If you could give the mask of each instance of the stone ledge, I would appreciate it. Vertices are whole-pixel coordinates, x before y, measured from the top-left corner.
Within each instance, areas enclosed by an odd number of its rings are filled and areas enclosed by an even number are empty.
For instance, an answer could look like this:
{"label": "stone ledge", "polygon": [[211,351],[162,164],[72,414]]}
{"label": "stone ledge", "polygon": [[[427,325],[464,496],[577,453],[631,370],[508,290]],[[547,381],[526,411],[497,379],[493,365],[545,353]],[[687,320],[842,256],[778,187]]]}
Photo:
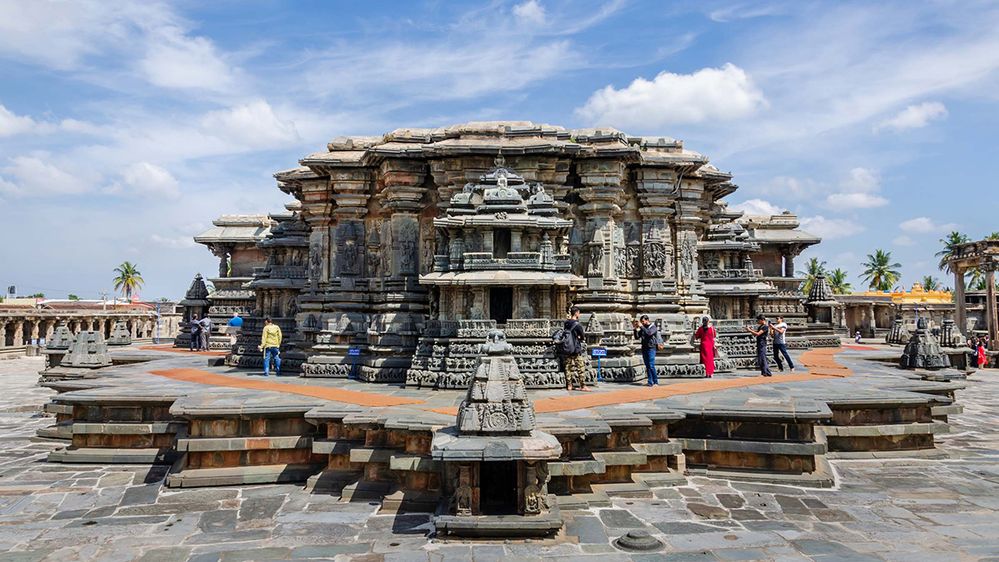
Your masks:
{"label": "stone ledge", "polygon": [[548,463],[549,474],[554,477],[563,476],[574,476],[590,474],[603,474],[606,470],[606,462],[597,459],[586,460],[552,461]]}
{"label": "stone ledge", "polygon": [[388,464],[393,456],[398,450],[390,448],[365,448],[351,448],[349,455],[349,461],[355,463],[377,463]]}
{"label": "stone ledge", "polygon": [[322,466],[314,464],[278,464],[276,465],[267,465],[225,468],[195,469],[186,469],[181,472],[169,474],[166,480],[167,487],[174,488],[184,488],[235,485],[243,485],[302,482],[319,470]]}
{"label": "stone ledge", "polygon": [[403,454],[394,454],[390,456],[389,466],[390,470],[424,472],[435,472],[440,471],[442,467],[442,463],[438,461],[434,461],[431,457],[427,456]]}
{"label": "stone ledge", "polygon": [[559,509],[566,510],[584,510],[592,508],[611,507],[612,503],[609,497],[605,494],[601,492],[594,492],[592,493],[578,493],[570,495],[564,495],[556,496],[556,501]]}
{"label": "stone ledge", "polygon": [[811,473],[801,473],[795,474],[746,470],[721,469],[697,467],[688,468],[688,473],[692,475],[700,475],[718,479],[759,482],[807,487],[826,488],[835,486],[835,478],[825,455],[816,457],[816,470]]}
{"label": "stone ledge", "polygon": [[843,452],[831,452],[826,455],[828,459],[845,460],[897,459],[915,458],[926,459],[940,459],[949,458],[950,456],[946,451],[933,448],[931,449],[899,450],[879,451]]}
{"label": "stone ledge", "polygon": [[625,483],[597,483],[591,484],[591,489],[595,492],[601,493],[609,497],[649,498],[651,498],[652,494],[649,486],[643,483],[633,482],[627,482]]}
{"label": "stone ledge", "polygon": [[804,442],[800,443],[786,442],[743,441],[737,440],[714,439],[675,438],[682,444],[683,450],[706,451],[718,451],[752,453],[772,455],[805,455],[809,456],[826,454],[827,449],[825,443],[817,442]]}
{"label": "stone ledge", "polygon": [[638,466],[646,464],[648,461],[647,454],[635,451],[591,451],[592,457],[608,466]]}
{"label": "stone ledge", "polygon": [[312,444],[312,438],[303,436],[278,436],[276,437],[245,437],[223,438],[194,438],[178,439],[176,450],[190,452],[235,451],[269,449],[289,449],[310,448]]}
{"label": "stone ledge", "polygon": [[841,437],[870,437],[923,434],[938,434],[950,432],[948,423],[936,421],[927,423],[892,424],[878,425],[850,426],[816,426],[817,430],[824,432],[826,436]]}
{"label": "stone ledge", "polygon": [[637,451],[645,454],[649,456],[665,456],[676,455],[682,453],[682,444],[678,442],[669,441],[671,442],[650,442],[632,443],[632,447]]}
{"label": "stone ledge", "polygon": [[48,402],[43,407],[43,411],[47,413],[54,414],[63,414],[72,415],[73,411],[73,406],[69,404],[61,404],[52,402]]}
{"label": "stone ledge", "polygon": [[556,501],[553,496],[549,496],[549,502],[552,507],[548,514],[536,516],[502,515],[494,516],[485,515],[475,516],[463,516],[439,515],[434,518],[434,524],[439,534],[446,535],[477,537],[540,537],[554,535],[562,528],[563,522]]}
{"label": "stone ledge", "polygon": [[325,454],[334,455],[349,454],[353,447],[361,445],[361,441],[351,441],[339,440],[335,441],[323,440],[313,440],[312,445],[312,452],[315,454]]}
{"label": "stone ledge", "polygon": [[143,449],[68,448],[50,452],[47,458],[48,462],[95,464],[139,464],[146,465],[150,464],[169,463],[176,457],[176,452],[171,449],[163,449],[151,448]]}
{"label": "stone ledge", "polygon": [[632,478],[636,483],[644,485],[650,488],[674,486],[686,484],[687,480],[685,475],[681,472],[677,471],[671,471],[669,472],[646,472],[632,473]]}
{"label": "stone ledge", "polygon": [[943,405],[933,406],[931,409],[931,416],[940,416],[957,415],[964,412],[964,407],[959,404],[951,404],[949,405]]}
{"label": "stone ledge", "polygon": [[72,426],[72,433],[77,434],[129,435],[172,434],[183,433],[186,429],[186,423],[170,422],[135,423],[104,423],[74,422]]}

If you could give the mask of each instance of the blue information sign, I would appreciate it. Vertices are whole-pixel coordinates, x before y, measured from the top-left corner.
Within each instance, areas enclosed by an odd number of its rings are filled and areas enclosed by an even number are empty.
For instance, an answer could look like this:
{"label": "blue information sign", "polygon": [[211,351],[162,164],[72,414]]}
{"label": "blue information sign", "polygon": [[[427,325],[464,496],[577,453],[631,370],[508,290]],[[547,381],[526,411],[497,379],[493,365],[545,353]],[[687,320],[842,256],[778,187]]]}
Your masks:
{"label": "blue information sign", "polygon": [[607,357],[607,349],[600,347],[596,347],[591,349],[591,355],[594,357]]}
{"label": "blue information sign", "polygon": [[349,347],[348,350],[348,356],[360,356],[361,352],[360,348],[356,347]]}

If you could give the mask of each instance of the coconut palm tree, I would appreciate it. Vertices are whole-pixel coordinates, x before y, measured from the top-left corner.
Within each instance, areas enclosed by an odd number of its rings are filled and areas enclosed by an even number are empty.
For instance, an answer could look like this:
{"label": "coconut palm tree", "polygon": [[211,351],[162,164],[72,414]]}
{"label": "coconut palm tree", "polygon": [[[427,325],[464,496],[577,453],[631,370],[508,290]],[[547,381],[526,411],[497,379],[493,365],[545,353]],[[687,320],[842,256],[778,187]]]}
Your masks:
{"label": "coconut palm tree", "polygon": [[881,291],[886,291],[891,289],[900,280],[900,271],[901,263],[893,262],[891,252],[878,249],[872,254],[867,254],[867,260],[865,263],[864,278],[869,284],[869,288]]}
{"label": "coconut palm tree", "polygon": [[827,273],[825,261],[820,261],[814,257],[807,262],[806,269],[803,271],[799,271],[798,274],[805,277],[802,287],[803,293],[808,294],[816,278]]}
{"label": "coconut palm tree", "polygon": [[852,291],[852,285],[847,281],[848,273],[839,268],[837,268],[828,274],[828,280],[830,287],[834,294],[845,294]]}
{"label": "coconut palm tree", "polygon": [[985,240],[999,240],[999,232],[993,232],[991,233],[985,237]]}
{"label": "coconut palm tree", "polygon": [[940,258],[938,265],[939,269],[950,273],[954,273],[947,261],[954,253],[958,245],[969,242],[970,238],[966,235],[957,231],[953,231],[939,241],[944,248],[934,254]]}
{"label": "coconut palm tree", "polygon": [[924,276],[921,281],[921,284],[924,290],[929,291],[937,291],[941,290],[941,285],[939,280],[933,276]]}
{"label": "coconut palm tree", "polygon": [[120,290],[127,300],[131,300],[132,294],[142,287],[144,281],[136,265],[128,261],[125,261],[113,270],[117,275],[113,280],[115,290]]}

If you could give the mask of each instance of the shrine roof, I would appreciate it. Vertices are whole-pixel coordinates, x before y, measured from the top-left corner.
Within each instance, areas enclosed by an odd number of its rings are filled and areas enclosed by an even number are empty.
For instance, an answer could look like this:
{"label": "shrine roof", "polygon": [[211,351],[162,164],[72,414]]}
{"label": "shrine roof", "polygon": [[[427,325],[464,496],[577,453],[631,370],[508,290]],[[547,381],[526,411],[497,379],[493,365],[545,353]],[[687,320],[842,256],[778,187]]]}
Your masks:
{"label": "shrine roof", "polygon": [[195,242],[203,244],[222,243],[255,243],[265,238],[274,222],[268,215],[223,215],[217,219],[213,221],[213,227],[194,237]]}

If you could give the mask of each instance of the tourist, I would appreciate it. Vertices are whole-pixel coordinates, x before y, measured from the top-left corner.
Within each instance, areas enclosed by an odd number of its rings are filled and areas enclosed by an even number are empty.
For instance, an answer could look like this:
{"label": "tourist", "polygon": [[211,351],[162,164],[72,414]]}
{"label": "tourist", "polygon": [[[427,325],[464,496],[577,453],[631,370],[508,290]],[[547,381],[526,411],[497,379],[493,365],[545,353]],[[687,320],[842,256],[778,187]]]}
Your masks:
{"label": "tourist", "polygon": [[641,347],[642,355],[647,377],[647,386],[658,386],[658,377],[655,364],[656,353],[657,349],[663,349],[665,346],[656,326],[650,322],[648,315],[642,315],[640,320],[633,320],[634,338],[641,340]]}
{"label": "tourist", "polygon": [[279,326],[272,323],[271,318],[267,317],[264,321],[265,325],[262,331],[261,340],[258,350],[263,351],[263,359],[264,377],[269,376],[271,360],[273,360],[275,367],[275,372],[276,376],[280,376],[281,361],[280,360],[280,348],[282,340],[282,332]]}
{"label": "tourist", "polygon": [[237,341],[237,337],[241,330],[243,323],[243,319],[239,316],[238,312],[234,312],[227,325],[227,332],[230,337],[231,346],[235,346]]}
{"label": "tourist", "polygon": [[213,325],[209,316],[206,315],[202,317],[199,323],[201,325],[200,342],[200,349],[203,351],[209,351],[209,344]]}
{"label": "tourist", "polygon": [[752,334],[756,337],[756,351],[758,367],[761,371],[761,375],[767,377],[772,376],[769,366],[769,360],[767,356],[767,337],[770,331],[770,327],[766,320],[766,317],[762,314],[757,315],[757,325],[755,329],[749,325],[745,327],[746,331]]}
{"label": "tourist", "polygon": [[859,329],[855,332],[854,339],[856,344],[861,344],[862,340],[862,336],[860,331]]}
{"label": "tourist", "polygon": [[193,314],[189,322],[190,330],[190,343],[189,347],[190,351],[200,351],[201,325],[197,314]]}
{"label": "tourist", "polygon": [[694,334],[694,338],[699,339],[700,361],[705,367],[706,378],[712,378],[715,368],[715,356],[717,349],[716,339],[717,335],[717,331],[709,324],[709,318],[706,316],[702,318],[701,325]]}
{"label": "tourist", "polygon": [[568,317],[563,326],[561,343],[556,343],[556,350],[562,358],[566,380],[566,389],[570,391],[577,385],[581,391],[589,391],[585,384],[587,365],[585,351],[585,332],[579,320],[581,312],[578,306],[570,306]]}
{"label": "tourist", "polygon": [[988,361],[985,343],[983,339],[979,338],[977,342],[976,352],[977,354],[977,364],[980,369],[985,367]]}
{"label": "tourist", "polygon": [[786,359],[790,372],[794,372],[795,367],[787,349],[785,337],[788,326],[784,321],[783,316],[776,316],[777,323],[771,325],[773,340],[773,355],[779,369],[782,373],[784,369],[781,356]]}

